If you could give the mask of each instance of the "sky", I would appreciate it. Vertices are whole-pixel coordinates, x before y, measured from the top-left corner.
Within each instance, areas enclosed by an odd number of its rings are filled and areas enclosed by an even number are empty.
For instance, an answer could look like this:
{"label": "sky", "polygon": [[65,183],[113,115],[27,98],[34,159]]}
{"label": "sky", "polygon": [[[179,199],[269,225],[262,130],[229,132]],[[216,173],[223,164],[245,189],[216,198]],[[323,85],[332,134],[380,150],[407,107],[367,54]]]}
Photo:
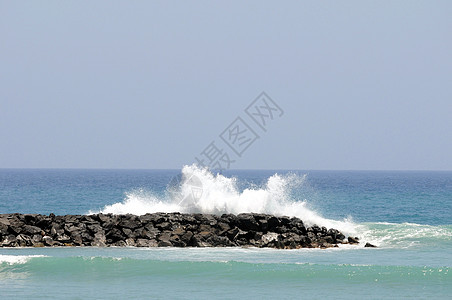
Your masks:
{"label": "sky", "polygon": [[[0,1],[0,168],[81,168],[178,169],[199,159],[208,164],[219,158],[232,169],[367,170],[452,170],[452,10],[451,1],[132,1]],[[246,113],[247,106],[261,108],[261,116]],[[266,109],[259,95],[266,92],[267,105],[281,110]],[[231,149],[238,146],[245,148],[239,155]],[[266,122],[265,130],[258,126],[263,117]]]}

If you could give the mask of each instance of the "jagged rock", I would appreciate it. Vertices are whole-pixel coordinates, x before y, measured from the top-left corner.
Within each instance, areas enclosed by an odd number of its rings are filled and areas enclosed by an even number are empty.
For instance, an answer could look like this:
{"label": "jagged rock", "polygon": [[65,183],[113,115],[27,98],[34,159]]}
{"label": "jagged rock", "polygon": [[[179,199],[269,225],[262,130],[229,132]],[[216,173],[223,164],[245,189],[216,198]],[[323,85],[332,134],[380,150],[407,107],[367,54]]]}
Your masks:
{"label": "jagged rock", "polygon": [[230,240],[234,240],[239,232],[241,232],[241,231],[238,227],[234,227],[234,228],[229,230],[229,231],[226,232],[226,234],[229,239]]}
{"label": "jagged rock", "polygon": [[370,247],[375,248],[378,247],[374,245],[367,242],[364,247]]}
{"label": "jagged rock", "polygon": [[109,243],[114,243],[118,241],[123,240],[125,237],[121,230],[117,229],[118,228],[114,228],[107,232],[106,236],[107,240],[108,240],[112,241]]}
{"label": "jagged rock", "polygon": [[290,229],[288,227],[284,226],[279,226],[277,227],[276,227],[274,231],[278,233],[286,233],[290,232]]}
{"label": "jagged rock", "polygon": [[83,245],[83,239],[80,233],[78,232],[73,232],[71,235],[71,240],[72,240],[74,244],[79,245]]}
{"label": "jagged rock", "polygon": [[136,244],[137,247],[157,247],[158,245],[157,241],[153,239],[152,240],[144,239],[137,239]]}
{"label": "jagged rock", "polygon": [[193,236],[193,233],[190,231],[185,232],[180,238],[182,242],[183,241],[186,245],[192,245],[191,241]]}
{"label": "jagged rock", "polygon": [[118,247],[123,247],[127,246],[125,242],[126,241],[121,240],[116,242],[112,245]]}
{"label": "jagged rock", "polygon": [[172,231],[173,236],[174,235],[183,235],[185,232],[184,228],[180,226],[176,228]]}
{"label": "jagged rock", "polygon": [[17,242],[16,236],[12,235],[9,235],[5,237],[2,242],[2,246],[10,247],[14,247]]}
{"label": "jagged rock", "polygon": [[158,243],[158,247],[169,247],[173,246],[171,242],[166,240],[162,241],[159,241]]}
{"label": "jagged rock", "polygon": [[34,235],[33,235],[31,240],[33,245],[37,245],[35,244],[40,243],[44,240],[43,239],[42,235],[38,234]]}
{"label": "jagged rock", "polygon": [[67,223],[69,224],[64,224],[64,231],[66,231],[66,233],[70,234],[75,231],[80,231],[80,228],[78,226],[74,226],[73,223]]}
{"label": "jagged rock", "polygon": [[45,245],[49,246],[53,246],[55,243],[55,241],[51,238],[53,237],[48,236],[44,236],[43,239]]}
{"label": "jagged rock", "polygon": [[167,222],[161,222],[163,223],[159,223],[155,225],[159,230],[170,230],[171,228],[171,223]]}
{"label": "jagged rock", "polygon": [[353,244],[358,244],[359,242],[359,238],[355,237],[348,237],[348,243]]}
{"label": "jagged rock", "polygon": [[175,247],[186,247],[186,243],[183,241],[182,240],[178,235],[172,235],[169,240],[170,243]]}
{"label": "jagged rock", "polygon": [[119,222],[119,226],[124,227],[122,228],[134,229],[140,227],[141,227],[141,222],[137,216],[129,216],[128,218],[124,218]]}
{"label": "jagged rock", "polygon": [[25,223],[24,223],[18,219],[14,218],[14,219],[9,220],[10,225],[9,226],[9,232],[17,236],[17,235],[21,233],[24,227]]}
{"label": "jagged rock", "polygon": [[32,244],[31,238],[27,235],[23,234],[19,234],[16,238],[17,240],[18,246],[21,247],[31,246]]}
{"label": "jagged rock", "polygon": [[100,222],[104,223],[109,221],[111,220],[111,216],[113,215],[109,214],[103,214],[101,213],[97,215],[97,219],[98,218]]}
{"label": "jagged rock", "polygon": [[321,232],[321,228],[319,226],[315,225],[314,225],[310,227],[309,227],[307,231],[310,232],[317,233]]}
{"label": "jagged rock", "polygon": [[280,223],[282,226],[289,225],[291,223],[291,219],[289,217],[285,216],[281,217],[280,218]]}
{"label": "jagged rock", "polygon": [[1,222],[2,220],[0,219],[0,236],[7,235],[8,231],[8,225],[4,224],[6,223]]}
{"label": "jagged rock", "polygon": [[160,213],[156,213],[154,214],[150,214],[150,222],[154,224],[157,224],[168,221],[167,220],[167,218],[166,214]]}
{"label": "jagged rock", "polygon": [[0,225],[10,226],[11,224],[9,220],[5,217],[1,217],[0,220]]}
{"label": "jagged rock", "polygon": [[169,242],[169,240],[171,236],[172,233],[169,231],[166,231],[162,232],[162,233],[158,235],[158,240],[160,241]]}
{"label": "jagged rock", "polygon": [[262,245],[266,246],[267,245],[272,242],[280,240],[279,239],[279,234],[278,234],[274,232],[269,232],[271,233],[264,234],[261,238]]}
{"label": "jagged rock", "polygon": [[224,222],[219,222],[216,224],[216,228],[218,228],[218,229],[220,233],[220,234],[224,232],[226,232],[232,228],[226,223]]}
{"label": "jagged rock", "polygon": [[131,229],[127,228],[122,228],[122,232],[124,233],[125,237],[131,237],[131,236],[133,232]]}
{"label": "jagged rock", "polygon": [[93,234],[95,234],[95,233],[103,231],[103,229],[100,224],[91,224],[86,226],[89,231]]}
{"label": "jagged rock", "polygon": [[91,243],[90,242],[91,246],[102,247],[106,246],[106,237],[104,233],[102,232],[98,232],[94,234],[94,237]]}
{"label": "jagged rock", "polygon": [[126,245],[129,246],[136,246],[135,240],[132,238],[127,238],[125,241]]}
{"label": "jagged rock", "polygon": [[51,228],[50,233],[52,236],[53,237],[57,237],[55,236],[60,235],[64,233],[64,230],[60,224],[56,223],[54,223]]}
{"label": "jagged rock", "polygon": [[52,223],[51,218],[46,216],[41,216],[40,214],[39,218],[36,218],[36,221],[35,226],[36,226],[44,230],[48,229],[51,223]]}
{"label": "jagged rock", "polygon": [[324,237],[323,240],[325,242],[329,244],[333,244],[335,241],[333,237],[328,235]]}
{"label": "jagged rock", "polygon": [[146,228],[146,226],[144,231],[142,231],[142,236],[143,238],[152,239],[156,239],[160,232],[158,229],[151,227],[153,228]]}
{"label": "jagged rock", "polygon": [[238,217],[238,227],[243,230],[248,231],[252,230],[253,231],[258,231],[259,229],[259,225],[258,223],[252,214],[240,214],[236,217]]}
{"label": "jagged rock", "polygon": [[323,248],[324,249],[333,247],[333,245],[329,243],[325,242],[324,242],[320,244],[320,248]]}
{"label": "jagged rock", "polygon": [[201,235],[202,234],[195,234],[192,238],[193,245],[197,247],[212,247],[212,245],[206,241],[206,237]]}
{"label": "jagged rock", "polygon": [[[88,244],[93,241],[93,236],[89,233],[86,231],[84,231],[80,233],[83,243]],[[105,234],[103,230],[98,232],[97,232],[93,235],[95,236],[97,234],[103,234],[101,235],[105,236]]]}
{"label": "jagged rock", "polygon": [[259,225],[259,230],[265,233],[266,233],[269,227],[268,222],[268,220],[266,219],[262,219],[258,221]]}
{"label": "jagged rock", "polygon": [[64,234],[57,234],[56,241],[64,243],[66,242],[70,242],[71,240],[71,238],[67,235],[63,233]]}
{"label": "jagged rock", "polygon": [[222,236],[212,235],[206,239],[205,242],[210,245],[215,245],[215,247],[220,247],[235,246],[235,244],[228,239],[229,238]]}
{"label": "jagged rock", "polygon": [[214,228],[213,228],[208,224],[202,224],[198,227],[198,231],[202,232],[206,232],[211,233],[215,232]]}
{"label": "jagged rock", "polygon": [[194,218],[197,220],[201,223],[206,224],[211,226],[215,226],[216,225],[218,221],[216,219],[214,215],[208,214],[193,214]]}
{"label": "jagged rock", "polygon": [[268,226],[267,230],[270,231],[274,231],[280,224],[280,222],[278,218],[274,216],[271,216],[267,221]]}

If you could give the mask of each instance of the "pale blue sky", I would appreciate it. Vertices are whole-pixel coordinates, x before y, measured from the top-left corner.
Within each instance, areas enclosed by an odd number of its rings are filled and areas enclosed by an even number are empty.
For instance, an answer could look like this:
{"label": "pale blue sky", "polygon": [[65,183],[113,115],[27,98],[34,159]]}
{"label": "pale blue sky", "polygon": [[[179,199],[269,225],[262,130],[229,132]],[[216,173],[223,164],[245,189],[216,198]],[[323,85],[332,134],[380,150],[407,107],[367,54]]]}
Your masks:
{"label": "pale blue sky", "polygon": [[212,141],[220,141],[219,135],[263,90],[284,109],[284,116],[272,122],[266,133],[257,132],[261,136],[231,168],[271,169],[329,169],[452,170],[452,1],[338,1],[334,2],[262,1],[0,1],[0,168],[178,168],[190,162]]}

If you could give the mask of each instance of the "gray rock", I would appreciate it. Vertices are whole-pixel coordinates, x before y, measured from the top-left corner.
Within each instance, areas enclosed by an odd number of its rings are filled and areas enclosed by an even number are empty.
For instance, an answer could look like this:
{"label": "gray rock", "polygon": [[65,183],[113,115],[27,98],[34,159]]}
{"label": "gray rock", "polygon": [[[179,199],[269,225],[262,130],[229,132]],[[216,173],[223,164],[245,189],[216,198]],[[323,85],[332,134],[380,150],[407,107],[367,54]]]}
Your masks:
{"label": "gray rock", "polygon": [[53,237],[48,236],[44,236],[43,239],[45,245],[49,246],[53,246],[55,243],[55,241],[51,238]]}
{"label": "gray rock", "polygon": [[56,241],[63,243],[70,242],[71,240],[71,238],[67,235],[64,233],[62,234],[57,234],[56,239]]}
{"label": "gray rock", "polygon": [[142,226],[140,219],[136,216],[129,216],[128,218],[124,218],[119,222],[119,226],[124,227],[122,228],[134,229]]}
{"label": "gray rock", "polygon": [[124,233],[125,237],[131,237],[133,232],[132,231],[131,229],[127,228],[122,228],[122,232]]}
{"label": "gray rock", "polygon": [[142,238],[138,239],[137,238],[136,245],[138,247],[156,247],[158,246],[158,242],[157,241],[153,239],[152,240],[144,239],[140,239]]}
{"label": "gray rock", "polygon": [[94,234],[94,237],[91,243],[90,242],[91,246],[101,247],[105,247],[106,245],[106,237],[104,233],[102,232],[98,232]]}
{"label": "gray rock", "polygon": [[186,245],[193,245],[192,241],[193,233],[190,231],[185,232],[180,238],[182,242],[183,241]]}
{"label": "gray rock", "polygon": [[43,238],[41,234],[35,234],[37,235],[33,235],[31,240],[33,245],[38,244],[36,243],[41,243],[43,240]]}
{"label": "gray rock", "polygon": [[171,223],[167,222],[161,222],[163,223],[159,223],[154,226],[158,228],[158,229],[163,231],[164,230],[170,230],[172,226],[171,227]]}
{"label": "gray rock", "polygon": [[158,237],[158,240],[161,241],[165,241],[165,242],[169,241],[172,233],[170,231],[167,231],[160,233]]}
{"label": "gray rock", "polygon": [[30,225],[25,225],[22,231],[25,234],[29,235],[40,234],[42,230],[38,227]]}
{"label": "gray rock", "polygon": [[125,237],[121,230],[117,229],[118,228],[114,228],[107,232],[106,236],[107,240],[111,240],[111,243],[114,243],[125,239]]}
{"label": "gray rock", "polygon": [[263,245],[267,245],[272,242],[280,240],[279,239],[279,234],[278,234],[274,232],[271,232],[266,234],[261,237],[261,241]]}
{"label": "gray rock", "polygon": [[4,237],[2,242],[2,246],[10,247],[14,247],[17,243],[17,241],[16,236],[12,235],[8,235]]}
{"label": "gray rock", "polygon": [[136,246],[135,240],[132,238],[128,238],[125,240],[125,244],[128,246]]}
{"label": "gray rock", "polygon": [[90,232],[90,233],[95,234],[95,233],[103,231],[103,229],[100,224],[91,224],[86,226],[87,228]]}
{"label": "gray rock", "polygon": [[171,242],[168,240],[169,241],[163,240],[162,240],[158,242],[158,247],[169,247],[173,246]]}
{"label": "gray rock", "polygon": [[19,247],[24,247],[33,245],[32,244],[31,237],[27,235],[23,234],[20,234],[16,237]]}

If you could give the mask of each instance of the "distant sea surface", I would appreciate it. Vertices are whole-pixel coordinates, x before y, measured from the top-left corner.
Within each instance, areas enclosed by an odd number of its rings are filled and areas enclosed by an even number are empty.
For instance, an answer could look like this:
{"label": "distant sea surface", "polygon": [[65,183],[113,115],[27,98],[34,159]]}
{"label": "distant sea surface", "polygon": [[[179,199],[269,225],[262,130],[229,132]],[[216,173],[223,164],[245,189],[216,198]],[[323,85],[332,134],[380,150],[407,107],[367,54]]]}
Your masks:
{"label": "distant sea surface", "polygon": [[319,298],[329,297],[346,299],[363,298],[449,298],[452,292],[452,172],[348,171],[230,170],[218,175],[194,166],[186,166],[181,170],[100,170],[0,169],[0,213],[85,214],[101,212],[143,214],[149,212],[196,212],[220,214],[225,213],[257,212],[300,217],[305,223],[335,228],[378,246],[374,249],[357,246],[345,246],[323,250],[319,249],[284,250],[245,248],[149,248],[0,248],[0,299],[23,298],[45,299],[154,298],[158,299],[179,298],[189,299],[212,298],[228,299],[245,298]]}

